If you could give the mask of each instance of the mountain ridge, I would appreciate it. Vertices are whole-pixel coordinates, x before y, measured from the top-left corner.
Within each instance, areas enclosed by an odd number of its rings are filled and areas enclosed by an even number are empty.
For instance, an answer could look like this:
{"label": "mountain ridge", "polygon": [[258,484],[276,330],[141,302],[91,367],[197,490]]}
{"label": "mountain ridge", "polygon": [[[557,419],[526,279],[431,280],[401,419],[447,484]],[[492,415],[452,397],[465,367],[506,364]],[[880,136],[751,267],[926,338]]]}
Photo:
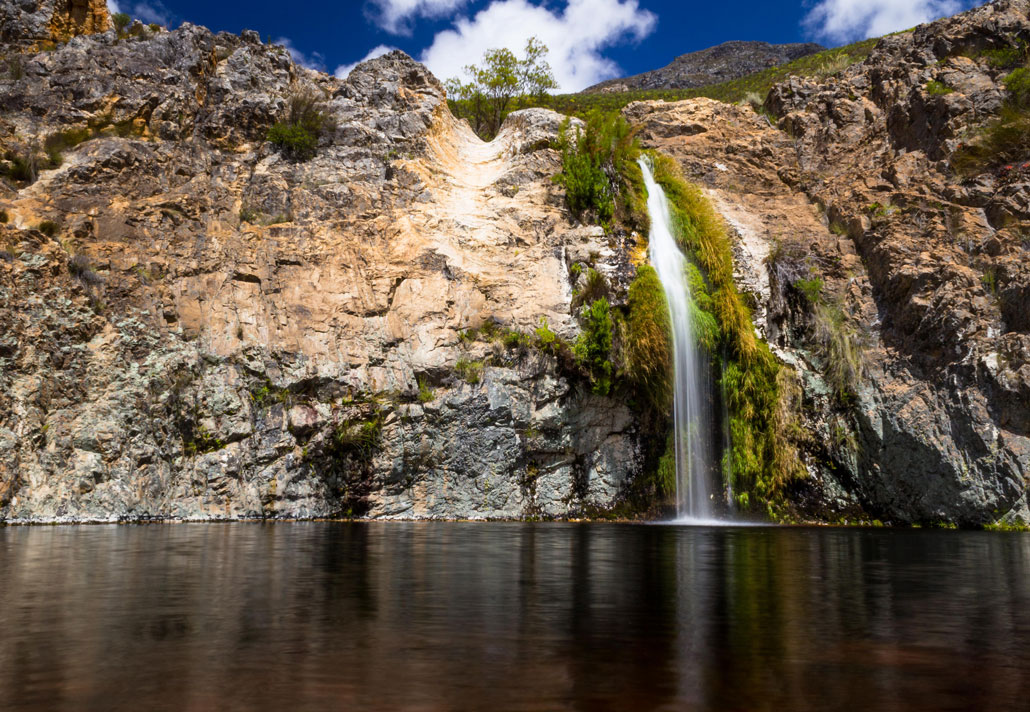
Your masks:
{"label": "mountain ridge", "polygon": [[733,40],[704,49],[680,55],[667,65],[663,67],[627,77],[607,80],[584,89],[582,93],[589,93],[643,89],[692,89],[736,79],[825,50],[823,46],[813,43],[772,44],[764,41],[751,41]]}

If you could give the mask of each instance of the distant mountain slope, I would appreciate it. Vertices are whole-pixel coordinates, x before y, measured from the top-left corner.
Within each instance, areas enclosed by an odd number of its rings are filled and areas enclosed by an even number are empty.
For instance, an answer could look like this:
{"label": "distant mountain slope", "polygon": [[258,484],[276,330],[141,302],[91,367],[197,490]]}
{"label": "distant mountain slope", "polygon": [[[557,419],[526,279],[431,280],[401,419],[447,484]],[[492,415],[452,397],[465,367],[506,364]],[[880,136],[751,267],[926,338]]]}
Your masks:
{"label": "distant mountain slope", "polygon": [[585,93],[651,89],[686,89],[700,87],[732,80],[825,50],[821,45],[810,43],[782,44],[778,45],[757,41],[730,41],[717,46],[679,56],[665,67],[626,78],[609,80],[585,89]]}

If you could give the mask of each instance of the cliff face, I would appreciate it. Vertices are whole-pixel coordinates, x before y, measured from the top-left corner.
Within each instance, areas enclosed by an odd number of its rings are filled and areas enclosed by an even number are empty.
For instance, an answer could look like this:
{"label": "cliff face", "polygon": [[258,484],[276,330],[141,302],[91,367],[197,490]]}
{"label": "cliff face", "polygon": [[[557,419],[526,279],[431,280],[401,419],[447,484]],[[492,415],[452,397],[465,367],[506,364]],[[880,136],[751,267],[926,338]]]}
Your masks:
{"label": "cliff face", "polygon": [[[687,175],[706,186],[737,236],[737,267],[741,284],[755,295],[757,320],[783,360],[797,369],[805,386],[805,434],[800,437],[810,477],[792,494],[799,507],[823,519],[861,511],[873,517],[900,522],[981,524],[998,520],[1028,522],[1027,489],[1030,472],[1030,290],[1028,226],[1030,193],[1024,166],[1004,167],[967,178],[956,175],[948,158],[998,115],[1006,95],[1002,80],[1011,70],[994,66],[991,51],[1030,41],[1030,3],[1008,0],[882,40],[869,59],[826,81],[794,79],[773,89],[767,105],[780,118],[778,129],[749,109],[704,101],[630,104],[625,115],[641,127],[643,142],[677,156]],[[839,399],[831,374],[842,354],[820,346],[820,331],[835,331],[860,347],[854,356],[860,375],[851,398]]]}
{"label": "cliff face", "polygon": [[[625,253],[598,229],[572,226],[550,177],[560,168],[560,156],[548,147],[561,117],[538,109],[515,114],[492,144],[484,144],[447,112],[443,88],[424,68],[399,52],[361,65],[343,82],[296,67],[284,49],[262,45],[256,33],[233,36],[186,25],[117,41],[113,32],[76,38],[53,51],[20,55],[18,76],[0,78],[0,145],[9,175],[35,160],[38,170],[0,186],[0,402],[0,519],[23,521],[359,515],[378,517],[479,517],[560,516],[614,505],[642,464],[635,415],[622,403],[590,394],[547,356],[504,334],[532,332],[544,319],[557,333],[574,338],[569,265],[588,262],[609,273],[625,268]],[[324,96],[335,124],[309,162],[288,162],[263,138],[300,89]],[[60,160],[43,157],[43,146],[62,146]]]}
{"label": "cliff face", "polygon": [[[624,288],[633,238],[571,223],[552,178],[562,162],[552,147],[562,117],[541,109],[515,113],[490,145],[451,117],[439,81],[401,52],[367,62],[342,81],[296,67],[283,48],[265,46],[253,31],[238,37],[186,25],[173,32],[136,27],[129,38],[83,30],[51,52],[34,49],[54,37],[54,12],[86,5],[2,2],[6,70],[0,81],[0,521],[31,521],[322,516],[425,517],[567,516],[615,507],[641,472],[656,441],[624,395],[597,397],[569,367],[525,338],[543,323],[568,340],[577,336],[572,289],[590,265]],[[1007,0],[881,41],[869,60],[827,80],[794,79],[773,89],[766,107],[777,124],[747,108],[703,100],[632,104],[624,111],[645,144],[675,156],[688,178],[702,184],[735,235],[735,278],[752,299],[757,328],[796,375],[800,403],[794,436],[808,474],[787,492],[801,517],[974,525],[1030,521],[1030,274],[1027,270],[1030,193],[1025,164],[957,177],[949,159],[1000,112],[1007,94],[993,52],[1030,42],[1030,2]],[[301,94],[323,98],[331,123],[310,162],[287,161],[264,137]]]}
{"label": "cliff face", "polygon": [[587,88],[585,93],[656,89],[688,89],[726,82],[824,50],[823,46],[812,43],[773,44],[757,41],[731,41],[713,47],[679,56],[665,67],[625,78],[608,80]]}

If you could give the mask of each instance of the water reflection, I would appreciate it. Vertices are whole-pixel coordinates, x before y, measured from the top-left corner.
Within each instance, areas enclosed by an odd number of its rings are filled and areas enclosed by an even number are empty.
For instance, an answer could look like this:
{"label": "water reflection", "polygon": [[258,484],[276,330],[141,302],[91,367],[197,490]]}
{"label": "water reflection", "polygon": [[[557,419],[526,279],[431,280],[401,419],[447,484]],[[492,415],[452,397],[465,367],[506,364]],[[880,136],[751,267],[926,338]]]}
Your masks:
{"label": "water reflection", "polygon": [[729,710],[918,709],[1020,709],[1030,693],[1030,537],[1016,534],[534,524],[309,524],[0,529],[0,707],[7,709],[438,709]]}

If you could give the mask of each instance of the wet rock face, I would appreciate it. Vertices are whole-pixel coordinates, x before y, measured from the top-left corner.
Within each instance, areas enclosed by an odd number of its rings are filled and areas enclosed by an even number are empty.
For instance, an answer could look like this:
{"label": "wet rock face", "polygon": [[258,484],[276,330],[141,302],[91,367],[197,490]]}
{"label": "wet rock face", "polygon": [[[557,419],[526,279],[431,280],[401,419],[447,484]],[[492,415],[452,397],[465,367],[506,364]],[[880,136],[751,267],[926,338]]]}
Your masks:
{"label": "wet rock face", "polygon": [[[631,104],[626,115],[641,127],[645,142],[677,155],[687,174],[707,186],[736,235],[740,283],[756,294],[757,314],[779,356],[798,371],[805,388],[809,481],[796,492],[798,502],[819,517],[836,518],[855,506],[875,518],[903,522],[978,524],[1004,519],[1028,522],[1027,493],[1030,465],[1030,334],[1027,330],[1028,184],[1014,169],[963,180],[951,170],[948,159],[960,142],[998,114],[1005,92],[1001,80],[1009,70],[996,69],[980,51],[1030,40],[1030,2],[1007,0],[882,40],[868,60],[824,81],[794,78],[774,88],[766,105],[780,117],[778,130],[748,110],[699,100],[672,105]],[[843,308],[863,345],[866,372],[852,405],[836,404],[823,375],[826,363],[812,347],[812,308],[799,285],[820,279],[820,298]]]}
{"label": "wet rock face", "polygon": [[[112,33],[76,37],[54,51],[22,54],[21,76],[0,78],[0,153],[33,160],[38,170],[0,179],[0,414],[0,520],[23,521],[336,516],[466,518],[568,515],[614,505],[642,466],[638,423],[625,404],[589,395],[583,383],[542,353],[481,338],[461,338],[464,330],[494,323],[493,333],[532,332],[542,320],[565,338],[576,338],[569,265],[585,254],[606,274],[625,269],[624,256],[603,233],[571,225],[551,178],[561,163],[550,143],[561,118],[540,109],[514,115],[495,143],[485,146],[447,111],[442,86],[420,65],[399,52],[362,64],[344,82],[294,66],[284,48],[263,45],[254,33],[218,34],[187,24],[174,31],[146,31],[116,42]],[[299,90],[315,93],[333,119],[310,162],[288,161],[263,139]],[[48,157],[45,146],[58,146],[59,159]]]}

